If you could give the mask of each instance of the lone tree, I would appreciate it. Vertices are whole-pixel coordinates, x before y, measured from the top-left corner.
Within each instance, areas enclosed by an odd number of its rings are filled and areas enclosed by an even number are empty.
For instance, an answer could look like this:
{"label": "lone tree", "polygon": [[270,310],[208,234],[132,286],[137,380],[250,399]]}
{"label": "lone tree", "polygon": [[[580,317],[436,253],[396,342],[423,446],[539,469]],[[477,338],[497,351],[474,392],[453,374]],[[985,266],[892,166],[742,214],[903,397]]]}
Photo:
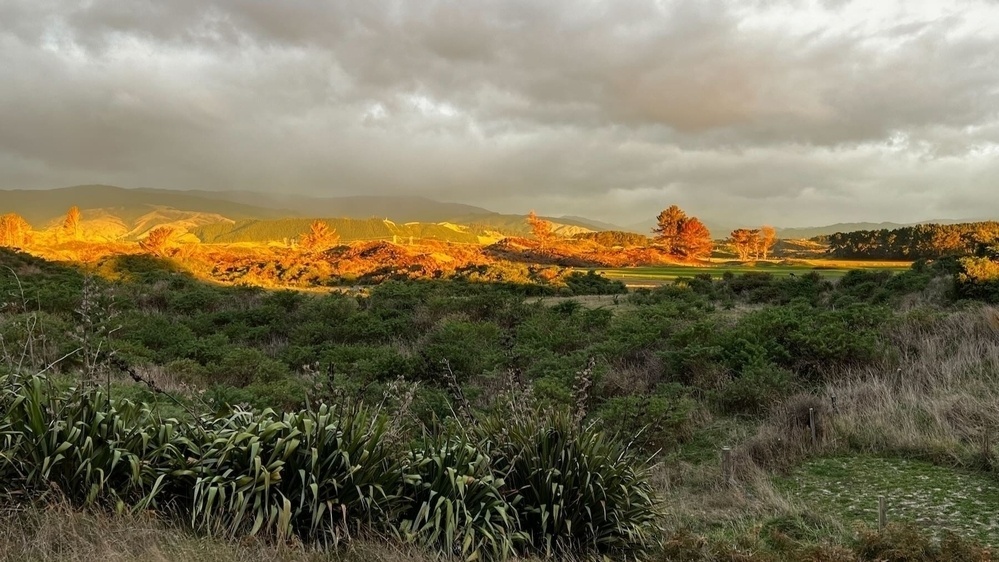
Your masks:
{"label": "lone tree", "polygon": [[63,234],[73,240],[80,240],[80,230],[81,210],[76,206],[72,206],[68,211],[62,226]]}
{"label": "lone tree", "polygon": [[14,212],[0,216],[0,246],[9,247],[21,247],[30,242],[31,225],[24,218]]}
{"label": "lone tree", "polygon": [[673,254],[674,250],[682,225],[687,219],[686,213],[680,209],[677,205],[673,205],[659,213],[657,220],[657,226],[653,228],[656,243],[664,248],[668,254]]}
{"label": "lone tree", "polygon": [[304,251],[308,253],[321,253],[336,245],[339,241],[340,237],[338,233],[324,221],[320,220],[314,220],[310,225],[310,231],[302,235],[299,246]]}
{"label": "lone tree", "polygon": [[169,243],[175,232],[172,227],[161,226],[150,231],[144,239],[139,242],[141,248],[146,252],[163,257],[167,254]]}
{"label": "lone tree", "polygon": [[539,244],[542,249],[551,244],[555,236],[550,222],[538,217],[535,211],[531,210],[526,219],[531,228],[532,234]]}
{"label": "lone tree", "polygon": [[695,217],[689,217],[675,204],[660,213],[657,218],[657,226],[653,229],[656,244],[663,248],[668,254],[681,257],[696,258],[709,255],[713,248],[713,244],[710,233],[704,224]]}
{"label": "lone tree", "polygon": [[698,218],[692,217],[687,219],[681,224],[679,234],[674,249],[676,254],[684,257],[697,258],[709,256],[713,249],[714,245],[709,230]]}
{"label": "lone tree", "polygon": [[765,225],[760,228],[760,251],[763,260],[767,260],[770,252],[776,243],[777,241],[777,235],[776,230],[773,226]]}

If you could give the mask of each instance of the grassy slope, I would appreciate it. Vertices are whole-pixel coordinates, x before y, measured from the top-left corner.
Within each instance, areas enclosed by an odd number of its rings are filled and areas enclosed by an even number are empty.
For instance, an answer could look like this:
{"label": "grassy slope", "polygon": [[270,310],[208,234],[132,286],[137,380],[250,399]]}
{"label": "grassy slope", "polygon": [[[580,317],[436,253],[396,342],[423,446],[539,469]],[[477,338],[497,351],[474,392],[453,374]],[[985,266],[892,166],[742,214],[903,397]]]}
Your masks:
{"label": "grassy slope", "polygon": [[[401,242],[411,237],[415,239],[435,239],[445,241],[463,243],[477,243],[478,239],[475,232],[462,232],[442,225],[421,223],[396,224],[379,219],[326,219],[325,222],[337,231],[343,242],[378,240],[392,241],[396,237]],[[308,232],[312,219],[283,219],[268,221],[248,220],[232,224],[220,223],[197,228],[192,231],[204,242],[214,244],[295,240],[304,233]]]}

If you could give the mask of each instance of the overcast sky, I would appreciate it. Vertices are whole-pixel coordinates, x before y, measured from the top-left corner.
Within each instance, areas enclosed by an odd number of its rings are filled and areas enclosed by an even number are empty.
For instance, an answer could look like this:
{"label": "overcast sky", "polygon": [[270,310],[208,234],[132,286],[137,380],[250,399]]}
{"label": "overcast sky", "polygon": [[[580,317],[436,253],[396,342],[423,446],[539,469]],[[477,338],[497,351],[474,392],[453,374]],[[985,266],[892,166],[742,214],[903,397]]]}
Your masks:
{"label": "overcast sky", "polygon": [[333,195],[406,193],[485,206],[498,211],[580,215],[625,224],[641,221],[673,202],[714,223],[810,225],[844,221],[999,217],[999,2],[993,1],[650,1],[596,0],[335,2],[316,0],[0,0],[0,188],[37,188],[89,183],[188,189],[236,189]]}

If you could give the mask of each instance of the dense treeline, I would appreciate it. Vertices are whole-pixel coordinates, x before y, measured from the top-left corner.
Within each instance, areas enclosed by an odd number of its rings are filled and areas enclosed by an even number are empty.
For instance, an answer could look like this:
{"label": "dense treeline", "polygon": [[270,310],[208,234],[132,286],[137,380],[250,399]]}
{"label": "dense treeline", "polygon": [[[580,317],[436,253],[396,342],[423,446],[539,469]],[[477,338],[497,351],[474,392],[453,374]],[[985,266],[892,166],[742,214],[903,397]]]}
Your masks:
{"label": "dense treeline", "polygon": [[999,240],[999,222],[981,222],[949,225],[931,224],[918,225],[891,230],[886,229],[836,233],[828,237],[829,253],[832,257],[844,259],[868,259],[901,260],[934,259],[949,256],[957,256],[973,254],[981,244]]}

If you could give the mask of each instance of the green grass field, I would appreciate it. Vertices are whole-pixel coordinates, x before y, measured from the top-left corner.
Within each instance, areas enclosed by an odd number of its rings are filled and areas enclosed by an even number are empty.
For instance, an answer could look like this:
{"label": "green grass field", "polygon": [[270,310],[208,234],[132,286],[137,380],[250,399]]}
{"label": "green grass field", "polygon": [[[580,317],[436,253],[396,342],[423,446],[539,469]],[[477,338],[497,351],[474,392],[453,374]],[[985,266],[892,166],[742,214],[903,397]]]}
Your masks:
{"label": "green grass field", "polygon": [[738,274],[753,272],[766,272],[775,276],[802,275],[813,271],[825,277],[834,279],[841,277],[851,270],[858,269],[884,270],[898,272],[909,269],[910,263],[900,262],[817,261],[792,265],[764,263],[753,265],[740,264],[736,265],[718,264],[699,266],[671,265],[600,269],[596,271],[611,279],[619,280],[630,286],[643,286],[664,284],[680,278],[704,274],[720,277],[727,272]]}
{"label": "green grass field", "polygon": [[890,521],[909,521],[940,531],[944,529],[994,545],[999,544],[999,522],[996,518],[994,507],[999,500],[999,486],[994,479],[972,472],[959,471],[916,460],[852,456],[813,459],[785,476],[776,478],[778,488],[821,512],[837,518],[848,526],[858,522],[873,526],[878,522],[877,498],[883,494],[888,501],[886,512]]}

